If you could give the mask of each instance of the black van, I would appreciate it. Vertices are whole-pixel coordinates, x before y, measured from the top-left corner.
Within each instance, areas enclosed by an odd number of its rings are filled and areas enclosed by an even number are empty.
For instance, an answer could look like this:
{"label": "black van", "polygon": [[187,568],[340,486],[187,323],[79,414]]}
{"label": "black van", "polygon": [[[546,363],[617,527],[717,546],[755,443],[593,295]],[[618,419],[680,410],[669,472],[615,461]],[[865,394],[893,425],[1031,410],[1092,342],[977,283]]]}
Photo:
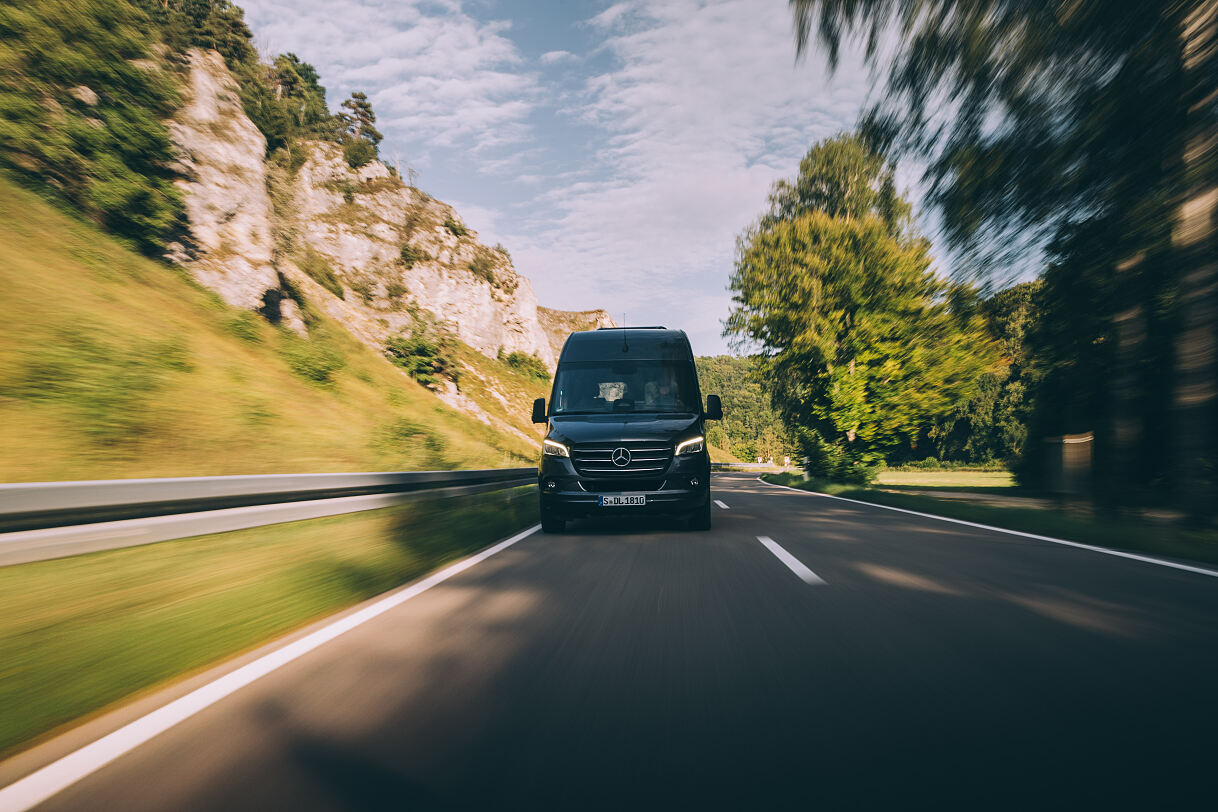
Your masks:
{"label": "black van", "polygon": [[533,423],[548,423],[539,466],[540,506],[543,531],[562,532],[568,519],[585,516],[631,514],[685,515],[690,529],[709,530],[711,522],[709,454],[705,440],[704,421],[723,419],[719,396],[708,395],[704,410],[692,351],[685,332],[657,327],[630,327],[578,332],[569,335],[559,359],[548,413],[544,397],[533,402]]}

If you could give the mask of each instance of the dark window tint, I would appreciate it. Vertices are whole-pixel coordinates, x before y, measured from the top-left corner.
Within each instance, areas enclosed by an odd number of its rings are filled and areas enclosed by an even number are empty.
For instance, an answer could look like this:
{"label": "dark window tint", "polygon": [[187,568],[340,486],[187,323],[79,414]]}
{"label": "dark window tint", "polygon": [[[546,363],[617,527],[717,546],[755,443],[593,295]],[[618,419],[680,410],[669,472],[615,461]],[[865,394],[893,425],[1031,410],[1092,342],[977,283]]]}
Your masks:
{"label": "dark window tint", "polygon": [[559,366],[555,381],[552,414],[635,412],[686,413],[701,411],[693,366],[687,362],[661,361],[622,361],[565,362]]}

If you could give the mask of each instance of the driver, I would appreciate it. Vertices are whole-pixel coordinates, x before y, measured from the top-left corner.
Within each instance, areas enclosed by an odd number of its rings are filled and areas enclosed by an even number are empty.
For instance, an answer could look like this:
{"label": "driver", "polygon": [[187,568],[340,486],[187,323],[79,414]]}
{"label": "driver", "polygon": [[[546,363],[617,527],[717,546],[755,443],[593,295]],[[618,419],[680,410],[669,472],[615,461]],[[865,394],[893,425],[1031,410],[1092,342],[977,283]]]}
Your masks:
{"label": "driver", "polygon": [[649,407],[675,407],[677,403],[677,389],[675,376],[672,370],[668,368],[663,368],[658,381],[649,381],[645,387],[645,401]]}

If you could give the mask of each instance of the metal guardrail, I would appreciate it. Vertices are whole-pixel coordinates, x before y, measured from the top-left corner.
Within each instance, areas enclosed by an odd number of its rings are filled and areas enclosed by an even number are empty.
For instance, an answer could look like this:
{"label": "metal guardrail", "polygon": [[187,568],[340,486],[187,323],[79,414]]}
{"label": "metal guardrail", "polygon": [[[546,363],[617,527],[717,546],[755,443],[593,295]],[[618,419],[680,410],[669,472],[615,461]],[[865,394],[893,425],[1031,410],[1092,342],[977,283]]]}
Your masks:
{"label": "metal guardrail", "polygon": [[453,496],[512,487],[535,481],[535,467],[491,470],[242,476],[0,484],[0,566],[290,521],[374,509],[432,496]]}

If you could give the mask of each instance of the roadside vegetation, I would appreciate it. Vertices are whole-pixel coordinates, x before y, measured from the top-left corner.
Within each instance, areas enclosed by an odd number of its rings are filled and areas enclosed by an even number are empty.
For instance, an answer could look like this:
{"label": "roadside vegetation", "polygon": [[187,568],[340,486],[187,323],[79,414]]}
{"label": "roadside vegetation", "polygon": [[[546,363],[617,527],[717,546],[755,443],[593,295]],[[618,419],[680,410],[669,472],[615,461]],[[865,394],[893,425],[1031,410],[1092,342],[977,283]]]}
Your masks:
{"label": "roadside vegetation", "polygon": [[549,371],[540,359],[533,355],[519,351],[504,353],[501,347],[498,353],[498,360],[511,369],[524,376],[548,384],[552,379]]}
{"label": "roadside vegetation", "polygon": [[722,355],[695,358],[700,386],[704,394],[718,394],[723,402],[724,420],[708,424],[707,435],[709,443],[742,462],[754,462],[759,456],[762,461],[773,459],[780,465],[784,456],[799,457],[799,450],[770,401],[769,386],[763,381],[760,365],[756,358]]}
{"label": "roadside vegetation", "polygon": [[374,125],[377,118],[365,94],[355,91],[341,105],[339,113],[331,115],[317,70],[290,52],[262,62],[241,9],[228,0],[53,0],[27,3],[0,1],[0,165],[20,182],[84,216],[134,248],[158,256],[182,231],[184,219],[181,197],[174,185],[173,156],[166,122],[182,99],[175,89],[186,67],[185,53],[192,48],[218,50],[237,79],[244,110],[266,138],[268,155],[292,172],[304,162],[301,140],[321,139],[339,144],[348,163],[357,168],[378,157],[379,132]]}
{"label": "roadside vegetation", "polygon": [[[402,371],[306,306],[310,335],[306,338],[226,305],[178,271],[134,254],[90,225],[62,213],[0,176],[0,288],[4,289],[5,317],[0,323],[0,482],[159,476],[499,467],[527,464],[535,459],[535,444],[455,411],[412,382]],[[490,358],[486,368],[503,368]]]}
{"label": "roadside vegetation", "polygon": [[264,643],[319,618],[410,581],[443,564],[518,531],[537,520],[535,489],[518,488],[473,496],[427,500],[389,509],[266,527],[0,568],[0,708],[0,758],[102,710]]}
{"label": "roadside vegetation", "polygon": [[734,296],[725,332],[740,341],[763,348],[757,359],[762,377],[769,382],[772,403],[801,452],[808,470],[816,476],[865,484],[885,460],[917,445],[922,433],[975,396],[981,377],[1000,367],[999,348],[990,335],[974,287],[942,278],[931,266],[930,243],[914,226],[911,204],[895,190],[894,165],[858,134],[842,134],[815,144],[802,161],[797,178],[775,184],[768,210],[740,237],[737,262],[730,283]]}
{"label": "roadside vegetation", "polygon": [[[862,140],[888,157],[919,164],[958,280],[999,288],[1034,271],[1038,282],[994,303],[1010,314],[1008,339],[1027,348],[1027,353],[1001,353],[1012,374],[1000,372],[969,395],[975,404],[999,416],[997,437],[979,437],[978,452],[1011,429],[1027,438],[1018,452],[1016,474],[1025,486],[1051,486],[1062,477],[1062,444],[1044,440],[1068,435],[1089,444],[1092,463],[1073,488],[1105,511],[1171,510],[1195,525],[1215,526],[1218,514],[1218,344],[1215,340],[1214,265],[1218,224],[1214,211],[1217,52],[1211,5],[1194,2],[1117,4],[1088,0],[1066,4],[900,0],[862,4],[851,0],[791,0],[797,52],[817,49],[833,67],[843,49],[861,48],[875,75],[876,92],[859,119]],[[968,451],[941,413],[932,421],[946,429],[948,447]],[[732,326],[754,332],[747,308]],[[970,419],[979,412],[957,405],[956,415]],[[761,338],[775,355],[789,349]]]}

